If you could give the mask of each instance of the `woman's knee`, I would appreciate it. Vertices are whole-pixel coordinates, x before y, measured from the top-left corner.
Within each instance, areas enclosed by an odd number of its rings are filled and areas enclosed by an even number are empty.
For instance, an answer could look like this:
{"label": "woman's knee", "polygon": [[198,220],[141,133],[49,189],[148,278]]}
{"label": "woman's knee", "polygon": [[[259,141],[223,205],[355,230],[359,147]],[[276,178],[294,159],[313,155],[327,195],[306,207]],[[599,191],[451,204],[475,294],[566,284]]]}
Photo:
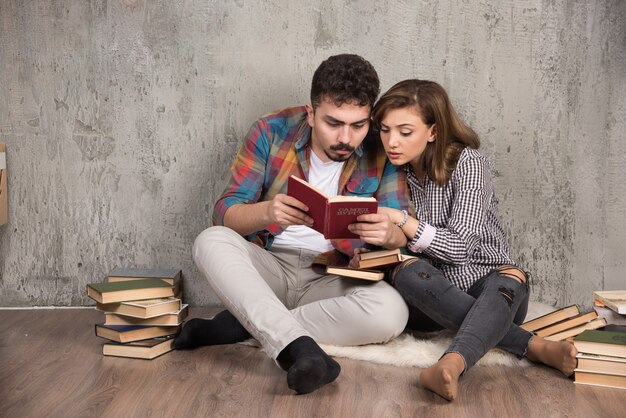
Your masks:
{"label": "woman's knee", "polygon": [[433,278],[433,271],[434,267],[427,261],[420,259],[409,259],[398,265],[392,274],[391,281],[394,287],[403,294],[408,291],[414,291],[428,287],[429,283]]}
{"label": "woman's knee", "polygon": [[[529,294],[528,289],[528,285],[525,280],[526,276],[522,270],[515,268],[518,273],[513,273],[513,275],[503,273],[500,269],[496,269],[496,271],[486,277],[485,287],[485,291],[495,293],[502,297],[508,304],[510,306],[522,307],[528,303]],[[524,278],[522,281],[518,275]],[[508,270],[509,266],[505,269]]]}
{"label": "woman's knee", "polygon": [[514,266],[505,265],[495,269],[499,274],[515,280],[523,284],[527,284],[527,276],[525,272],[519,268]]}

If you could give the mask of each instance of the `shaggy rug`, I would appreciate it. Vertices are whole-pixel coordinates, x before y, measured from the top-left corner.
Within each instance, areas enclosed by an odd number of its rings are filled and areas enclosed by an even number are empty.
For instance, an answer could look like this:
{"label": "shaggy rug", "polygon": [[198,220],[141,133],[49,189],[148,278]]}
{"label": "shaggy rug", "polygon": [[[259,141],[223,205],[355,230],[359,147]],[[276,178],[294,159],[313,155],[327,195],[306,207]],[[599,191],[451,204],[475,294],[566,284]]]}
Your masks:
{"label": "shaggy rug", "polygon": [[[427,333],[405,332],[398,337],[387,343],[345,347],[328,345],[320,345],[331,356],[348,358],[398,366],[411,366],[425,368],[435,363],[441,356],[449,345],[454,334],[449,331],[439,331],[441,332]],[[491,349],[476,365],[528,366],[532,363],[524,359],[520,360],[512,354],[499,349]],[[526,320],[533,319],[556,309],[551,306],[536,302],[530,302]]]}

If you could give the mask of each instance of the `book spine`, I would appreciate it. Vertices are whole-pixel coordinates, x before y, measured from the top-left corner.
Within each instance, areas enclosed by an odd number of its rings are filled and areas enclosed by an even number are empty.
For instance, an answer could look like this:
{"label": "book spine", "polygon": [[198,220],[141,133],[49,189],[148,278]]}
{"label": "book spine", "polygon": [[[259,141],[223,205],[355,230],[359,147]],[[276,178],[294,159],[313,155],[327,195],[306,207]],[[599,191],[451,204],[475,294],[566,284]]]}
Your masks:
{"label": "book spine", "polygon": [[326,199],[324,208],[325,208],[324,212],[323,227],[323,229],[322,227],[324,237],[328,239],[330,235],[332,225],[331,225],[329,221],[331,218],[330,210],[331,212],[331,206],[328,200]]}

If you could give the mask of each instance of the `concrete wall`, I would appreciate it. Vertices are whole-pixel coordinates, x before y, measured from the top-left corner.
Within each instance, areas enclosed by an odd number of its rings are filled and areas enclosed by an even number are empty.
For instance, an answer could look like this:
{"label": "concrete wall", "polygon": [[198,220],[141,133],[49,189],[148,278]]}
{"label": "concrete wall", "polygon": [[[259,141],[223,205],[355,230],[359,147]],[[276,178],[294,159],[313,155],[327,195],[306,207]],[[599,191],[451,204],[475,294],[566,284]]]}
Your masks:
{"label": "concrete wall", "polygon": [[195,236],[208,225],[213,202],[221,191],[234,153],[252,121],[270,110],[307,101],[311,74],[321,61],[334,53],[351,52],[363,55],[378,68],[384,90],[404,77],[435,79],[447,88],[461,115],[483,138],[482,150],[493,162],[503,223],[517,258],[534,273],[535,299],[559,305],[572,303],[591,304],[591,290],[626,287],[624,238],[626,234],[626,108],[626,1],[555,0],[291,1],[150,1],[146,0],[42,1],[1,0],[0,4],[0,140],[7,142],[10,192],[9,224],[0,228],[0,306],[86,305],[85,283],[101,281],[114,266],[181,267],[186,278],[185,300],[199,306],[219,303],[192,263],[190,249]]}

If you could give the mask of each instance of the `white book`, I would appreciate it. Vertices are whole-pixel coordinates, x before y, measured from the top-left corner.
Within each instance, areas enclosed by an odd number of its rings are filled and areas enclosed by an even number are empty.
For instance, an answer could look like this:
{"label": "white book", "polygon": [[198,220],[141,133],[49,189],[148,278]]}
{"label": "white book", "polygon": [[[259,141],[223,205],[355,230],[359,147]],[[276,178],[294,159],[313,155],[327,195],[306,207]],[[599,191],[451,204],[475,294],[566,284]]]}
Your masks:
{"label": "white book", "polygon": [[626,290],[612,290],[608,291],[593,291],[594,297],[607,307],[611,309],[621,315],[626,315]]}

